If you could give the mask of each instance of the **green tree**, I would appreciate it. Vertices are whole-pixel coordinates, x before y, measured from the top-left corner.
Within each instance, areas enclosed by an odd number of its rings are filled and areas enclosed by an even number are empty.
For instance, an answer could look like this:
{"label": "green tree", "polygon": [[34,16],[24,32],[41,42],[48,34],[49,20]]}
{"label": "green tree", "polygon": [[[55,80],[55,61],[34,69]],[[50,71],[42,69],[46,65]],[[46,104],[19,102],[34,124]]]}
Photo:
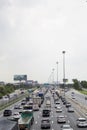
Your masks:
{"label": "green tree", "polygon": [[87,89],[87,81],[81,81],[81,83],[82,87]]}
{"label": "green tree", "polygon": [[82,90],[82,88],[79,81],[77,79],[73,79],[73,88],[77,90]]}

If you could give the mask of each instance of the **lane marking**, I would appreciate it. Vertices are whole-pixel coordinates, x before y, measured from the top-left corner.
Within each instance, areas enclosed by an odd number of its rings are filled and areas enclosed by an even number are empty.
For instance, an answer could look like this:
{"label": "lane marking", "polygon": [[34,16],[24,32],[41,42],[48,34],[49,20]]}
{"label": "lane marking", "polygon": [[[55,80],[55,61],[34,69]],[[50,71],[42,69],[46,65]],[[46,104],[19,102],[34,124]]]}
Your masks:
{"label": "lane marking", "polygon": [[52,125],[54,122],[55,121],[52,121]]}
{"label": "lane marking", "polygon": [[37,124],[37,121],[34,123]]}

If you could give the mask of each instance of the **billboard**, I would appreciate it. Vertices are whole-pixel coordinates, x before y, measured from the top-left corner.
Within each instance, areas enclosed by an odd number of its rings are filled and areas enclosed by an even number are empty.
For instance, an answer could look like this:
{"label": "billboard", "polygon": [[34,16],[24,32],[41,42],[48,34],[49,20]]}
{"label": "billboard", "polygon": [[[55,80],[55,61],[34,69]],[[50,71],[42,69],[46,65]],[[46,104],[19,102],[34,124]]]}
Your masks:
{"label": "billboard", "polygon": [[27,75],[14,75],[14,80],[16,81],[20,80],[19,81],[23,80],[27,80]]}

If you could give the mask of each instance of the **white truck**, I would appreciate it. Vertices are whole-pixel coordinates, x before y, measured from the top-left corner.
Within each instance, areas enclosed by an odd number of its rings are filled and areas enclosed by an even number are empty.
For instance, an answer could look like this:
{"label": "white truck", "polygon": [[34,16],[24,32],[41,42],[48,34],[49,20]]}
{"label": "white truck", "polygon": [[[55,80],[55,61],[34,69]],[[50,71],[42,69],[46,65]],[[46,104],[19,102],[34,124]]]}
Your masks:
{"label": "white truck", "polygon": [[33,106],[35,104],[36,105],[37,104],[40,108],[41,104],[41,97],[37,96],[33,96]]}

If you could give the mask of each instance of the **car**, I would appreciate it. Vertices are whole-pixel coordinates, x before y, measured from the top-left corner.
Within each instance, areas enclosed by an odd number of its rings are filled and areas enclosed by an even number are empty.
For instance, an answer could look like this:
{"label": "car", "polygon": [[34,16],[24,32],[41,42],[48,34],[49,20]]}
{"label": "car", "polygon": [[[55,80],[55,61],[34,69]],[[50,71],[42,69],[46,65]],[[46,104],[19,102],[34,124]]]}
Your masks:
{"label": "car", "polygon": [[65,124],[61,126],[61,130],[73,130],[73,128],[70,128],[72,127],[68,124]]}
{"label": "car", "polygon": [[72,99],[75,99],[75,96],[72,96]]}
{"label": "car", "polygon": [[65,99],[63,102],[63,105],[66,105],[67,101]]}
{"label": "car", "polygon": [[5,111],[4,109],[3,116],[11,116],[12,114],[12,110],[8,109],[6,109]]}
{"label": "car", "polygon": [[67,111],[70,112],[74,112],[74,108],[72,107],[68,107]]}
{"label": "car", "polygon": [[60,106],[60,102],[59,101],[55,101],[55,104],[59,104]]}
{"label": "car", "polygon": [[60,104],[55,104],[55,108],[61,107]]}
{"label": "car", "polygon": [[19,119],[21,115],[20,116],[19,112],[15,112],[13,115],[13,118],[18,119]]}
{"label": "car", "polygon": [[75,94],[75,92],[71,92],[71,96],[74,96]]}
{"label": "car", "polygon": [[62,108],[60,106],[56,108],[56,112],[62,112]]}
{"label": "car", "polygon": [[61,97],[62,102],[66,101],[65,97]]}
{"label": "car", "polygon": [[41,122],[41,129],[47,128],[50,129],[51,128],[51,124],[49,119],[45,118],[47,119],[42,119]]}
{"label": "car", "polygon": [[87,122],[86,118],[81,117],[77,119],[77,127],[87,127]]}
{"label": "car", "polygon": [[49,117],[50,115],[50,110],[48,109],[43,109],[42,114],[43,117]]}
{"label": "car", "polygon": [[20,105],[16,105],[15,104],[14,109],[22,109],[22,106]]}
{"label": "car", "polygon": [[66,123],[66,117],[63,115],[59,115],[57,118],[57,123]]}
{"label": "car", "polygon": [[26,105],[26,101],[22,101],[21,104],[22,105]]}
{"label": "car", "polygon": [[66,105],[67,109],[69,107],[71,107],[71,103],[69,102],[67,102]]}
{"label": "car", "polygon": [[11,116],[6,119],[13,121],[18,121],[18,119],[22,116],[18,113],[20,112],[16,112]]}

